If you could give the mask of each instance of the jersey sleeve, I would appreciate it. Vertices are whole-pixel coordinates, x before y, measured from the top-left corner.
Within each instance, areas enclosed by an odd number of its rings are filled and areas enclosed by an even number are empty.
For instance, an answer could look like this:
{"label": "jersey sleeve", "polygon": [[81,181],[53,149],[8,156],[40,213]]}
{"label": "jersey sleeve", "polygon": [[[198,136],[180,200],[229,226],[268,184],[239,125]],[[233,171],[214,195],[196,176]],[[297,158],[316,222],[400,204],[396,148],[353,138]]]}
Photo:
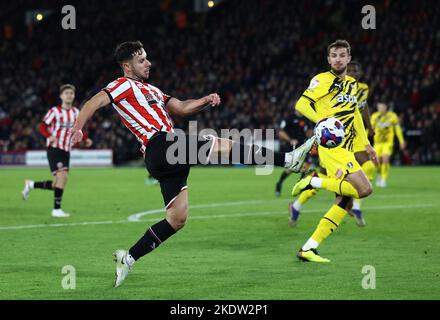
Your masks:
{"label": "jersey sleeve", "polygon": [[308,99],[313,103],[317,101],[321,98],[329,93],[329,91],[331,83],[324,77],[320,75],[317,75],[311,79],[310,83],[308,87],[301,96]]}
{"label": "jersey sleeve", "polygon": [[404,140],[403,134],[397,114],[394,113],[393,116],[393,122],[395,133],[399,142],[400,145],[403,145],[405,141]]}
{"label": "jersey sleeve", "polygon": [[108,84],[103,90],[104,91],[108,94],[110,99],[112,103],[116,103],[126,98],[132,91],[131,85],[129,81],[126,79],[122,78],[114,81]]}
{"label": "jersey sleeve", "polygon": [[49,126],[51,124],[55,117],[55,113],[52,107],[46,114],[43,119],[43,122],[47,125]]}

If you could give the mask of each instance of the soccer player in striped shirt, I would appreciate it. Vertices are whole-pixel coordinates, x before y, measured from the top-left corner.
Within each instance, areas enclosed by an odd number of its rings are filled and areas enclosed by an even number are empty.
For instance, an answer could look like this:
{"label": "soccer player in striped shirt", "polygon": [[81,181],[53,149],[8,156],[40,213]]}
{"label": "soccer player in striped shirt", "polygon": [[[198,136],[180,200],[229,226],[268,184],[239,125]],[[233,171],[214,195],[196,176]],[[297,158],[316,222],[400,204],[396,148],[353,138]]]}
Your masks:
{"label": "soccer player in striped shirt", "polygon": [[[25,186],[22,192],[22,196],[24,200],[28,199],[30,191],[34,189],[50,190],[54,192],[54,208],[52,211],[52,217],[69,217],[70,215],[61,209],[62,196],[67,182],[68,176],[70,157],[70,151],[72,146],[71,137],[69,131],[78,117],[79,111],[73,104],[75,97],[75,87],[70,84],[65,84],[60,87],[60,93],[61,105],[52,107],[46,114],[40,124],[39,129],[40,133],[46,138],[47,152],[47,156],[51,172],[54,177],[53,180],[35,182],[31,180],[25,180]],[[90,147],[93,143],[85,134],[83,138],[86,147]]]}
{"label": "soccer player in striped shirt", "polygon": [[[167,156],[167,151],[172,150],[178,137],[175,133],[170,115],[187,116],[199,112],[208,106],[217,107],[221,101],[218,94],[213,93],[201,98],[182,101],[163,93],[160,89],[145,82],[149,77],[151,64],[140,41],[122,43],[116,48],[115,57],[125,75],[112,82],[100,92],[86,102],[72,130],[73,142],[80,141],[83,135],[81,129],[96,110],[111,103],[125,125],[137,138],[142,145],[146,167],[150,174],[159,181],[166,210],[166,218],[150,227],[142,237],[128,250],[116,250],[114,254],[116,265],[116,276],[115,287],[120,286],[136,261],[153,250],[184,226],[188,215],[188,203],[187,180],[192,162],[187,160],[195,154],[198,165],[212,163],[211,158],[220,155],[244,164],[262,164],[255,160],[261,156],[272,159],[274,163],[265,163],[285,167],[296,172],[300,171],[307,155],[315,142],[314,138],[309,139],[300,147],[289,153],[274,152],[265,148],[253,145],[247,146],[231,140],[218,138],[213,135],[207,136],[185,136],[183,150],[178,148],[174,151],[187,159],[173,163]],[[196,148],[192,145],[191,140],[196,142]]]}

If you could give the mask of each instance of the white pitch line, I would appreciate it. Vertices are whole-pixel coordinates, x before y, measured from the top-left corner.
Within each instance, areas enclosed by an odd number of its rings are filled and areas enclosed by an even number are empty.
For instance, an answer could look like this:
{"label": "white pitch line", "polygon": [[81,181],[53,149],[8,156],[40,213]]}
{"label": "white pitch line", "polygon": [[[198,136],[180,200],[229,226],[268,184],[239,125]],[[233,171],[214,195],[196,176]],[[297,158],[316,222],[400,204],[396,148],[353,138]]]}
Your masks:
{"label": "white pitch line", "polygon": [[[162,218],[160,217],[142,220],[132,221],[127,220],[107,221],[98,221],[84,222],[68,223],[46,224],[27,225],[9,226],[0,226],[0,230],[12,230],[33,229],[44,228],[61,227],[80,226],[93,225],[116,224],[139,222],[152,222],[160,220]],[[280,214],[287,214],[286,209],[282,211],[251,212],[244,213],[232,214],[211,215],[191,216],[188,218],[191,220],[217,219],[228,218],[236,218],[252,216],[260,216]],[[415,205],[396,205],[368,207],[369,210],[402,209],[408,209],[430,207],[435,207],[435,205],[429,204],[417,204]],[[305,213],[321,212],[323,213],[329,208],[323,208],[321,209],[316,209],[304,210]],[[190,208],[196,207],[194,206]]]}

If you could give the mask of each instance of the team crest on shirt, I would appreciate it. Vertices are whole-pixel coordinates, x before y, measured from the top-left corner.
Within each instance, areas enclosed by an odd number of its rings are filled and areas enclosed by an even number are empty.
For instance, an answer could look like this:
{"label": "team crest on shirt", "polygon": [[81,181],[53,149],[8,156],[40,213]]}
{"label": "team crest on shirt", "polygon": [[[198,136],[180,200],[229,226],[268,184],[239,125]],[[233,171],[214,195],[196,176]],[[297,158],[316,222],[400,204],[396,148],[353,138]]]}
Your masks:
{"label": "team crest on shirt", "polygon": [[313,78],[310,83],[309,86],[308,90],[313,91],[314,88],[318,87],[319,83],[319,79]]}

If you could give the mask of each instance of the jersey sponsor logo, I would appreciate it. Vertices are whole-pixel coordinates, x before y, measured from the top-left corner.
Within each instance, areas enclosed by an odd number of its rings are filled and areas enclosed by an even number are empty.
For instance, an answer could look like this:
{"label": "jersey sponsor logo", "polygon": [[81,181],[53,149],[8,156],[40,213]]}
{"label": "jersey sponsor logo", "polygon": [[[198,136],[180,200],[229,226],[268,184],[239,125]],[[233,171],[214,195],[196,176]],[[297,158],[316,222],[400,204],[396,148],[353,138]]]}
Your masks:
{"label": "jersey sponsor logo", "polygon": [[345,102],[353,103],[357,103],[357,99],[356,96],[352,95],[344,94],[341,93],[337,95],[336,100],[337,102],[341,103]]}
{"label": "jersey sponsor logo", "polygon": [[313,91],[314,88],[318,87],[319,83],[319,80],[315,78],[313,78],[310,83],[309,86],[308,90],[309,89],[311,91]]}

